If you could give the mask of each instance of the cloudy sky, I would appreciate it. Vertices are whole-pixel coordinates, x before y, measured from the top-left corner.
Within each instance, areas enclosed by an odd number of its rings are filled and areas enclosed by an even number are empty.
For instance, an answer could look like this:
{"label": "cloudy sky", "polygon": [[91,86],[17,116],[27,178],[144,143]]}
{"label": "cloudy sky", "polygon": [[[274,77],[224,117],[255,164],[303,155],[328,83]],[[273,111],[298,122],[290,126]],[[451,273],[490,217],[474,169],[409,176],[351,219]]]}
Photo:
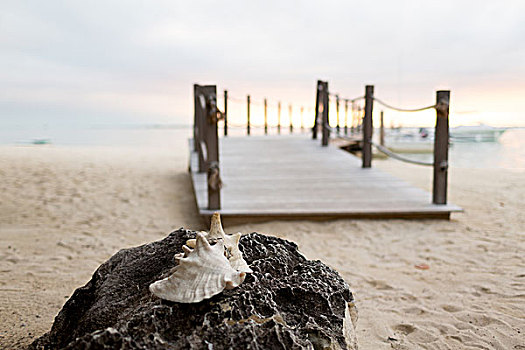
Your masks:
{"label": "cloudy sky", "polygon": [[[377,97],[402,107],[418,107],[434,103],[436,89],[451,89],[452,124],[467,124],[482,122],[498,125],[525,125],[525,1],[444,0],[406,1],[383,0],[353,1],[135,1],[41,1],[3,0],[0,5],[0,124],[47,124],[190,123],[192,119],[192,83],[216,83],[219,90],[228,89],[232,97],[243,98],[248,92],[256,102],[266,97],[273,103],[278,100],[298,106],[312,106],[316,79],[328,80],[331,91],[350,98],[363,94],[365,84],[374,84]],[[388,117],[405,124],[417,117],[397,115],[386,111]],[[423,123],[432,121],[432,115],[419,116]]]}

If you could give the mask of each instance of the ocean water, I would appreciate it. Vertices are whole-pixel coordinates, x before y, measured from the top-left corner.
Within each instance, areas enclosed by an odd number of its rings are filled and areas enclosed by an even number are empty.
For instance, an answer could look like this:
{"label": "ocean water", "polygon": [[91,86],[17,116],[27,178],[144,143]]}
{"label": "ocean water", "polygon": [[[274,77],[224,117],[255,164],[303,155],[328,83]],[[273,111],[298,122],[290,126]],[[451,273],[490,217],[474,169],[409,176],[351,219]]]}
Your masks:
{"label": "ocean water", "polygon": [[[0,129],[0,144],[9,145],[27,145],[32,144],[37,140],[42,140],[49,141],[51,147],[78,147],[101,146],[132,147],[164,147],[173,145],[177,138],[182,138],[186,139],[192,135],[192,128],[188,126],[120,126],[118,127],[56,128],[22,128]],[[42,145],[46,147],[50,145]]]}
{"label": "ocean water", "polygon": [[[121,147],[174,147],[181,139],[185,140],[192,135],[192,126],[129,126],[127,127],[59,128],[6,128],[0,129],[0,145],[26,145],[31,144],[36,140],[49,140],[52,145],[43,145],[42,147],[116,146]],[[452,167],[463,168],[496,168],[525,170],[525,129],[508,129],[497,142],[486,142],[456,143],[451,146],[449,154],[449,162]],[[404,154],[404,156],[423,161],[432,161],[432,154]],[[235,137],[241,137],[246,131],[232,129],[231,134]],[[262,134],[262,130],[254,129],[253,134]],[[287,134],[287,128],[283,128],[283,134]],[[275,135],[275,129],[270,132]]]}
{"label": "ocean water", "polygon": [[[491,168],[516,169],[525,170],[525,129],[509,129],[501,136],[497,142],[461,142],[453,143],[449,150],[449,163],[451,167],[462,168],[480,168],[478,169]],[[433,154],[402,154],[412,159],[429,162],[433,161]]]}

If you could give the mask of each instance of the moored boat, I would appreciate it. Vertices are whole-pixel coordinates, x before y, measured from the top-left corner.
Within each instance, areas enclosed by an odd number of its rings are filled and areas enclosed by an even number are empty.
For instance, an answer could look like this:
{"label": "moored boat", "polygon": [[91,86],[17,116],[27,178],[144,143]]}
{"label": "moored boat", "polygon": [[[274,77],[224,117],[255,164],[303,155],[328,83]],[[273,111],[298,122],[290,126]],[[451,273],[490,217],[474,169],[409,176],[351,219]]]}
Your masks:
{"label": "moored boat", "polygon": [[451,139],[455,142],[496,142],[500,137],[506,130],[506,128],[499,128],[481,124],[474,126],[461,126],[450,129],[450,135]]}

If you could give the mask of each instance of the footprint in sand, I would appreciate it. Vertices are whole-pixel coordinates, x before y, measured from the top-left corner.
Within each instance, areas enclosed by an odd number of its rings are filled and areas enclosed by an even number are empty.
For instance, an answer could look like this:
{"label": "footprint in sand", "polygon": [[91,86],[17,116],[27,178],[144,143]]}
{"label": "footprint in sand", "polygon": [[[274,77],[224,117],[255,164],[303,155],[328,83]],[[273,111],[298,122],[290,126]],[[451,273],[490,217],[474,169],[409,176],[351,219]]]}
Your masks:
{"label": "footprint in sand", "polygon": [[0,261],[4,261],[8,262],[12,264],[16,264],[20,262],[21,260],[20,256],[18,254],[11,252],[7,252],[6,254],[0,255]]}
{"label": "footprint in sand", "polygon": [[490,294],[495,294],[490,288],[483,286],[482,286],[477,285],[473,287],[477,290],[472,294],[479,296],[479,293]]}
{"label": "footprint in sand", "polygon": [[416,344],[428,344],[436,342],[439,339],[433,334],[420,328],[407,324],[398,324],[393,327],[393,330],[398,334],[404,336],[409,336],[412,342]]}
{"label": "footprint in sand", "polygon": [[448,312],[453,313],[461,311],[462,309],[454,305],[444,305],[443,304],[442,309]]}
{"label": "footprint in sand", "polygon": [[427,313],[427,311],[423,308],[415,306],[413,307],[404,308],[403,307],[402,312],[406,314],[421,315]]}
{"label": "footprint in sand", "polygon": [[471,312],[470,313],[464,314],[457,318],[461,321],[468,323],[477,327],[485,327],[491,324],[494,324],[503,325],[505,324],[501,321],[493,317],[488,316],[484,314],[475,314]]}
{"label": "footprint in sand", "polygon": [[407,335],[414,332],[417,329],[413,326],[408,324],[399,324],[395,326],[394,325],[393,329],[398,332],[403,333],[401,334]]}
{"label": "footprint in sand", "polygon": [[367,281],[367,283],[371,285],[373,287],[379,290],[390,290],[394,288],[388,284],[384,281],[376,280]]}

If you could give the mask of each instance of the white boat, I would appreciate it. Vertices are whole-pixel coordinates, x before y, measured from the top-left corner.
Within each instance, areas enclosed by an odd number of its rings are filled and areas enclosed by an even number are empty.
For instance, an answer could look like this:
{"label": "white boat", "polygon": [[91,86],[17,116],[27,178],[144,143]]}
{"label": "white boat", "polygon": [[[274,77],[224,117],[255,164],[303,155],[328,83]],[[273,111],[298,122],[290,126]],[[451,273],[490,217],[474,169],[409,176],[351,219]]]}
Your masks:
{"label": "white boat", "polygon": [[452,141],[457,142],[494,142],[498,141],[499,137],[506,131],[506,128],[499,128],[481,124],[476,126],[461,126],[450,129],[450,136]]}
{"label": "white boat", "polygon": [[397,153],[433,153],[434,137],[432,130],[424,128],[399,128],[397,129],[391,129],[386,132],[385,139],[385,146]]}
{"label": "white boat", "polygon": [[41,138],[39,139],[33,139],[31,142],[32,144],[37,145],[44,145],[51,144],[51,140],[46,138]]}

